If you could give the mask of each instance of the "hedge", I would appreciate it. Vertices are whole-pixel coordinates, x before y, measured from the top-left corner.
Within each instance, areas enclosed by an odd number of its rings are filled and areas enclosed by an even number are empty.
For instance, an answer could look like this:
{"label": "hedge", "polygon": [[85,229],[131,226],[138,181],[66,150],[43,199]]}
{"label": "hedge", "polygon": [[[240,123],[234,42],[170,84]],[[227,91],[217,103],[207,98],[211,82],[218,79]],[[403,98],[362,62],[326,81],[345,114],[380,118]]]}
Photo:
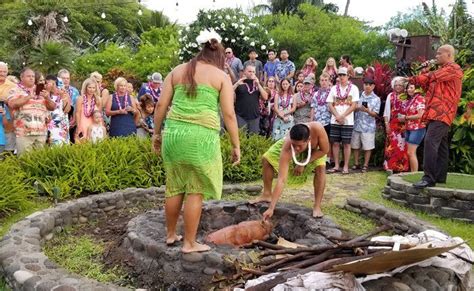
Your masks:
{"label": "hedge", "polygon": [[[164,185],[165,175],[160,158],[152,152],[150,139],[139,139],[135,137],[107,139],[97,144],[88,143],[77,145],[44,148],[27,153],[20,157],[8,157],[0,163],[0,172],[4,174],[0,186],[0,217],[7,214],[27,207],[34,195],[45,195],[58,200],[74,198],[91,194],[117,190],[129,187],[147,187]],[[246,137],[242,133],[240,138],[242,155],[241,164],[235,167],[231,165],[230,156],[231,145],[226,135],[221,138],[224,172],[224,182],[241,182],[257,180],[261,177],[260,157],[271,145],[273,141],[257,136]]]}

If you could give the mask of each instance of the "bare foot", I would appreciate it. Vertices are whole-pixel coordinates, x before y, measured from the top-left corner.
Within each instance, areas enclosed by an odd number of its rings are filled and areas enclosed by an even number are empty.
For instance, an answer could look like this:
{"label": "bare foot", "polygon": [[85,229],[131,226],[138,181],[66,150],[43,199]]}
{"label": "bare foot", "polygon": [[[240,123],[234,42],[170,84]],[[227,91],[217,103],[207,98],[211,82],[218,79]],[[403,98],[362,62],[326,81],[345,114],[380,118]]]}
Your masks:
{"label": "bare foot", "polygon": [[180,235],[179,235],[173,234],[175,235],[168,236],[166,240],[166,244],[169,246],[170,246],[176,243],[177,242],[182,240],[182,236]]}
{"label": "bare foot", "polygon": [[314,208],[313,211],[313,217],[316,218],[322,218],[324,215],[321,210],[320,208]]}
{"label": "bare foot", "polygon": [[207,244],[202,244],[195,242],[190,245],[183,246],[183,248],[181,249],[183,253],[201,252],[205,252],[210,250],[211,249],[210,246],[206,245]]}
{"label": "bare foot", "polygon": [[270,204],[271,200],[271,196],[261,195],[255,199],[251,200],[249,200],[250,205],[251,204],[254,204],[262,202],[269,202]]}

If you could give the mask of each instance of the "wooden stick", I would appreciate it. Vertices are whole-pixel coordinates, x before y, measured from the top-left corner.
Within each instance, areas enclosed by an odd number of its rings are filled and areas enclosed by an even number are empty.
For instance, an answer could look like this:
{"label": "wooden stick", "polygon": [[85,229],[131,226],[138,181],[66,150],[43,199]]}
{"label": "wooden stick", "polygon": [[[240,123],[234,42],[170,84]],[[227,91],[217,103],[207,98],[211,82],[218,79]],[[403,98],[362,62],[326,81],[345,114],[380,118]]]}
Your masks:
{"label": "wooden stick", "polygon": [[269,273],[265,272],[258,270],[250,268],[245,267],[241,267],[242,271],[255,275],[260,276],[268,274]]}
{"label": "wooden stick", "polygon": [[264,241],[258,240],[254,240],[253,243],[255,245],[262,246],[262,247],[274,250],[281,250],[286,249],[285,247],[278,245],[269,243]]}
{"label": "wooden stick", "polygon": [[[291,278],[299,274],[304,274],[308,272],[315,271],[311,268],[307,268],[302,270],[298,270],[286,271],[279,274],[274,278],[270,280],[261,283],[255,286],[246,289],[249,291],[263,291],[270,290],[277,285],[284,282],[289,278]],[[384,231],[391,229],[391,227],[385,225],[380,227],[369,233],[355,238],[347,242],[349,243],[353,243],[365,240],[372,236]],[[324,253],[317,256],[316,257],[322,258],[323,256],[327,258],[337,252],[337,250],[329,250]],[[339,259],[333,259],[336,260],[341,260]],[[294,256],[298,256],[299,254]]]}
{"label": "wooden stick", "polygon": [[337,249],[342,249],[346,248],[349,249],[361,247],[376,246],[382,246],[393,247],[394,243],[392,242],[388,242],[366,241],[350,243],[344,243],[337,245],[328,246],[308,247],[303,247],[292,249],[270,250],[262,252],[262,256],[274,255],[279,254],[296,254],[302,252],[308,252],[312,253],[323,252],[328,250]]}

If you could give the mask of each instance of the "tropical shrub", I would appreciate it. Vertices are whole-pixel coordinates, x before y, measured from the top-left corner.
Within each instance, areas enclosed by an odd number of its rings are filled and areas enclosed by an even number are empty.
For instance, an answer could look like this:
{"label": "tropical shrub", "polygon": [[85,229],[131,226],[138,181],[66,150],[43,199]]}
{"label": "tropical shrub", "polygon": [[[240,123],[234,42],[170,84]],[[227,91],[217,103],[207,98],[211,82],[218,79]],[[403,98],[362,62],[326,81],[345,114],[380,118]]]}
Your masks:
{"label": "tropical shrub", "polygon": [[196,38],[203,29],[214,29],[222,38],[222,44],[226,47],[231,47],[235,55],[243,60],[248,59],[248,50],[252,47],[256,49],[258,54],[261,55],[266,53],[266,49],[271,48],[276,44],[274,40],[268,36],[268,32],[257,20],[250,17],[240,9],[221,9],[217,10],[210,10],[206,11],[202,10],[198,12],[197,20],[192,23],[181,31],[181,36],[179,40],[181,44],[181,48],[179,52],[179,56],[180,60],[188,60],[194,56],[198,51],[200,44],[196,43]]}
{"label": "tropical shrub", "polygon": [[[0,163],[0,171],[10,174],[5,175],[0,186],[0,215],[20,209],[28,205],[31,197],[36,193],[60,200],[132,187],[143,187],[160,186],[165,183],[165,174],[160,157],[152,152],[150,139],[138,139],[134,137],[129,138],[109,139],[97,144],[88,143],[69,146],[53,147],[36,150],[25,154],[20,157],[9,157],[4,161]],[[241,182],[257,180],[261,177],[260,157],[270,146],[272,141],[258,136],[249,136],[241,135],[242,160],[240,165],[233,167],[229,156],[231,148],[227,135],[221,138],[223,161],[223,176],[225,182]]]}

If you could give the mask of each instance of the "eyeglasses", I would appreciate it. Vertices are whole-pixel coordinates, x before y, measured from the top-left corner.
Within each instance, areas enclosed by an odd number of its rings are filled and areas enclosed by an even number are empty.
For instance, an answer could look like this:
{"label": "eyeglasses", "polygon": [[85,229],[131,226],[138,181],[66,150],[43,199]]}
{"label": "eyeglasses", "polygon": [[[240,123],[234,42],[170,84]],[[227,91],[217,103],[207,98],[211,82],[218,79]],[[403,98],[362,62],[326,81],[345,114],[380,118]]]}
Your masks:
{"label": "eyeglasses", "polygon": [[268,80],[269,84],[271,82],[275,82],[275,80]]}
{"label": "eyeglasses", "polygon": [[225,54],[231,54],[233,52],[225,52]]}
{"label": "eyeglasses", "polygon": [[338,74],[338,76],[347,76],[347,74]]}

